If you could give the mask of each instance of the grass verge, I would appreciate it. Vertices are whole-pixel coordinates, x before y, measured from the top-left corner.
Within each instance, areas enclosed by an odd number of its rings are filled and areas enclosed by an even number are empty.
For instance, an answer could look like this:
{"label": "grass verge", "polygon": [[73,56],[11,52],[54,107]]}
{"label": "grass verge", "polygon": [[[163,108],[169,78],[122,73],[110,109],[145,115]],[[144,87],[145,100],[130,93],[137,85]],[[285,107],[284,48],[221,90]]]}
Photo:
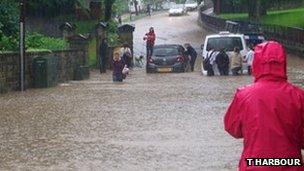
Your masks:
{"label": "grass verge", "polygon": [[[304,15],[304,7],[299,8],[286,10],[274,11],[269,11],[267,14],[267,16],[262,17],[260,22],[266,24],[271,24],[284,26],[295,27],[304,28],[304,19],[303,21]],[[248,20],[248,14],[246,13],[238,13],[232,14],[234,13],[230,13],[228,14],[221,14],[220,17],[225,19],[234,20],[239,20],[244,21]]]}

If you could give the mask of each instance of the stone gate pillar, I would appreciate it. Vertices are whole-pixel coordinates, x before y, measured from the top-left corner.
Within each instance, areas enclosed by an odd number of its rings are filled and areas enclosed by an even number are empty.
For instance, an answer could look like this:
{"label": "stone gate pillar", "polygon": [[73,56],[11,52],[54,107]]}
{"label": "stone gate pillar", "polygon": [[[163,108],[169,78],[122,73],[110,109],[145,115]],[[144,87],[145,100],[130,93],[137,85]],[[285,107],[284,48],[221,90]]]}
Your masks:
{"label": "stone gate pillar", "polygon": [[83,50],[83,55],[81,61],[78,62],[82,65],[87,65],[88,63],[88,56],[89,42],[89,38],[81,34],[77,34],[76,31],[76,27],[73,25],[67,22],[63,24],[59,27],[61,31],[62,29],[64,39],[69,43],[69,49],[72,49]]}
{"label": "stone gate pillar", "polygon": [[118,32],[119,38],[122,43],[128,43],[128,45],[129,45],[132,52],[132,62],[133,64],[133,60],[134,56],[133,58],[134,51],[133,46],[134,48],[133,43],[133,33],[135,30],[135,26],[133,25],[128,24],[124,24],[119,26],[118,27]]}
{"label": "stone gate pillar", "polygon": [[75,34],[75,35],[71,37],[70,36],[68,40],[69,46],[70,49],[74,49],[83,50],[84,54],[81,62],[81,65],[87,65],[88,63],[88,54],[89,44],[89,40],[88,38],[81,34]]}
{"label": "stone gate pillar", "polygon": [[62,32],[63,35],[62,35],[65,40],[66,40],[70,39],[68,38],[74,36],[76,33],[76,26],[75,26],[70,23],[67,22],[59,26],[59,28]]}

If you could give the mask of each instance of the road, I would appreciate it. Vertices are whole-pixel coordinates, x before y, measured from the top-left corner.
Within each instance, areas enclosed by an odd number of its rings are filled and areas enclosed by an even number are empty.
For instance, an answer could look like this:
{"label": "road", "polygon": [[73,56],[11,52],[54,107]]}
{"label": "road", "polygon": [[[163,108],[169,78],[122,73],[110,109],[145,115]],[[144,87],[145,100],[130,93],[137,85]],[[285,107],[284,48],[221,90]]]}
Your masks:
{"label": "road", "polygon": [[[14,92],[0,96],[0,170],[121,170],[125,171],[144,170],[183,171],[187,170],[220,171],[231,171],[236,169],[242,148],[242,140],[236,140],[230,137],[223,129],[223,116],[236,88],[252,82],[252,78],[248,76],[230,77],[206,77],[199,74],[199,60],[194,73],[168,74],[155,74],[147,75],[143,69],[138,68],[134,69],[123,84],[112,84],[111,72],[101,75],[93,71],[89,80],[83,81],[73,81],[48,89],[33,89],[22,93]],[[157,43],[180,43],[191,42],[198,50],[204,35],[208,33],[196,25],[197,13],[191,13],[186,16],[172,17],[162,14],[136,21],[135,44],[135,54],[141,54],[144,50],[142,37],[150,26],[154,26],[157,34]],[[294,56],[289,56],[289,65],[288,69],[290,80],[303,87],[304,73],[304,61]]]}

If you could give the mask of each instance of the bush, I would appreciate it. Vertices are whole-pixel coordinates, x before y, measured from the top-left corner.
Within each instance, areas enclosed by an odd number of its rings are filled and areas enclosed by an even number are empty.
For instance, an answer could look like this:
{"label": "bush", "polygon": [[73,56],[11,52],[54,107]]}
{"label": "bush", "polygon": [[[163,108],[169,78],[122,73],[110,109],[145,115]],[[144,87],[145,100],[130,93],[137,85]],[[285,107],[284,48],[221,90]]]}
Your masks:
{"label": "bush", "polygon": [[19,4],[14,1],[10,0],[1,0],[0,7],[0,51],[15,50],[19,49],[18,48],[18,21],[19,12],[18,5]]}
{"label": "bush", "polygon": [[114,21],[116,20],[112,20],[108,23],[107,30],[107,39],[109,46],[115,46],[120,44],[121,43],[119,39],[119,37],[117,31],[118,22]]}
{"label": "bush", "polygon": [[57,50],[61,50],[66,49],[67,45],[67,43],[65,40],[57,38],[48,37],[41,34],[35,33],[31,33],[33,34],[28,34],[26,37],[26,48],[29,49],[42,49]]}
{"label": "bush", "polygon": [[19,19],[18,21],[19,13],[18,3],[15,2],[11,0],[1,0],[0,7],[0,38],[2,38],[4,36],[10,37],[11,36],[17,37],[18,33],[18,27]]}
{"label": "bush", "polygon": [[8,36],[10,37],[3,35],[4,36],[0,37],[0,51],[14,51],[18,50],[19,46],[18,48],[18,42],[17,38],[16,38],[12,36]]}
{"label": "bush", "polygon": [[[66,49],[68,45],[66,41],[62,39],[44,36],[44,35],[36,33],[27,33],[26,35],[25,42],[26,48],[27,50],[34,49],[39,50],[43,49],[50,50],[61,50]],[[16,38],[12,36],[8,37],[6,36],[2,36],[2,38],[0,38],[0,51],[17,51],[19,48],[19,38],[20,37]]]}

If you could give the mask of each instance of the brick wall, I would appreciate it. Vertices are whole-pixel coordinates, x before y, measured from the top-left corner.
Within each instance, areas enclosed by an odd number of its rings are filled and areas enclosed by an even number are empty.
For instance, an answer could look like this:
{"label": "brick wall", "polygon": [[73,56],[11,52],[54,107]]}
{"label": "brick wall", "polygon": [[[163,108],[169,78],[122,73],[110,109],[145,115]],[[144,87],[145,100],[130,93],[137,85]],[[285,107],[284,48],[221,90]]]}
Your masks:
{"label": "brick wall", "polygon": [[[26,79],[25,84],[26,88],[33,88],[33,81],[34,77],[32,68],[33,58],[43,56],[57,56],[59,65],[58,66],[58,78],[59,82],[65,82],[73,79],[74,75],[74,66],[78,64],[83,66],[86,62],[88,54],[87,51],[81,50],[60,50],[62,51],[44,52],[36,52],[26,53],[26,68],[25,75]],[[2,53],[0,56],[0,94],[5,92],[14,90],[18,90],[19,86],[19,58],[20,58],[18,53]]]}

